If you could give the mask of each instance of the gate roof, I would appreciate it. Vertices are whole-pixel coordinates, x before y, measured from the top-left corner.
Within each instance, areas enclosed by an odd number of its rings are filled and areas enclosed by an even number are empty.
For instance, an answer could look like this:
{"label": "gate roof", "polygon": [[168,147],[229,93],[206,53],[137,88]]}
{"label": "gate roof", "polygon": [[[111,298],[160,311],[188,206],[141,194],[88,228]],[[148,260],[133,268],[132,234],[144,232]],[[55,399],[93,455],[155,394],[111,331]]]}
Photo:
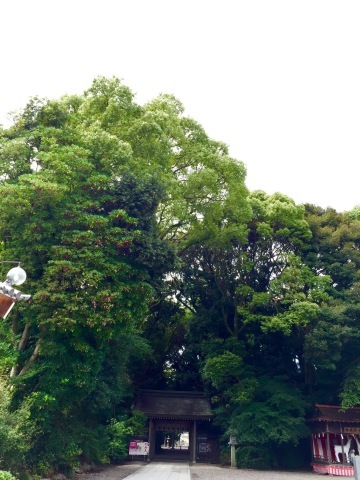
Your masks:
{"label": "gate roof", "polygon": [[150,418],[176,419],[189,420],[210,420],[213,416],[210,403],[202,392],[172,391],[150,390],[140,390],[140,391],[133,410],[141,411]]}
{"label": "gate roof", "polygon": [[314,420],[319,421],[336,422],[349,423],[353,422],[357,423],[360,422],[360,407],[354,407],[343,410],[341,406],[337,406],[321,405],[317,404],[318,414],[315,419],[311,419],[313,422]]}

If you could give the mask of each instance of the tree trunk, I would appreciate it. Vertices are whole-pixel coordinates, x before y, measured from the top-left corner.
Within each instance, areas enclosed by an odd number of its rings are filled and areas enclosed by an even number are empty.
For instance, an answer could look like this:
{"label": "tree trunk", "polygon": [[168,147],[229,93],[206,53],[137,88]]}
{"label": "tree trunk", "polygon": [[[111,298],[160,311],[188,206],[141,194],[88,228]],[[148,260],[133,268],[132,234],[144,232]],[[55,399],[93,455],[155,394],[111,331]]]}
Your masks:
{"label": "tree trunk", "polygon": [[24,374],[29,370],[31,366],[38,357],[39,356],[40,344],[41,343],[39,339],[38,343],[37,343],[33,353],[29,359],[19,373],[19,377],[20,376]]}
{"label": "tree trunk", "polygon": [[[31,324],[26,324],[23,331],[22,336],[17,348],[20,352],[24,350],[25,349],[29,339],[30,325]],[[10,378],[12,378],[19,375],[20,371],[20,366],[17,364],[11,368],[10,374]],[[13,323],[13,330],[15,334],[18,330],[18,326]]]}

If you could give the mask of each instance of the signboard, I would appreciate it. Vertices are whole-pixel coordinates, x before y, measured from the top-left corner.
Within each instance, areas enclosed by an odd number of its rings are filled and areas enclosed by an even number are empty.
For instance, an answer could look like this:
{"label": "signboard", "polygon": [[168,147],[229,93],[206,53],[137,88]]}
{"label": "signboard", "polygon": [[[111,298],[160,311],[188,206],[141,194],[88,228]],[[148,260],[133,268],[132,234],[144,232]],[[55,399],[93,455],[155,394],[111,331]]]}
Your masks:
{"label": "signboard", "polygon": [[360,434],[360,428],[358,427],[343,427],[343,433],[348,434]]}
{"label": "signboard", "polygon": [[129,448],[129,455],[136,455],[145,456],[149,454],[149,442],[138,441],[134,440],[136,441],[130,441]]}
{"label": "signboard", "polygon": [[156,431],[168,432],[170,433],[172,432],[177,433],[188,432],[190,429],[190,423],[185,421],[166,421],[161,420],[163,421],[157,421],[156,424]]}
{"label": "signboard", "polygon": [[198,446],[198,450],[200,454],[209,453],[213,452],[212,451],[212,447],[211,443],[204,442],[200,442]]}

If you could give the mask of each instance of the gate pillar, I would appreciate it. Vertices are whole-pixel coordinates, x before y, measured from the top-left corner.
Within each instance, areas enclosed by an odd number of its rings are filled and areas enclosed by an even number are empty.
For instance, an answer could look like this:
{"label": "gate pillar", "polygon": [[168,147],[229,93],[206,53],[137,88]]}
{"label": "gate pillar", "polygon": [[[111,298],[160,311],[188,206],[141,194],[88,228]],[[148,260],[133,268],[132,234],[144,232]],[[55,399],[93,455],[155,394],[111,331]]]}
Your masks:
{"label": "gate pillar", "polygon": [[156,434],[154,426],[154,420],[151,418],[149,418],[149,459],[150,461],[154,459],[155,453],[155,434]]}
{"label": "gate pillar", "polygon": [[196,452],[197,444],[196,440],[197,436],[197,425],[196,420],[193,420],[193,424],[192,426],[189,445],[190,451],[190,459],[191,463],[196,463]]}

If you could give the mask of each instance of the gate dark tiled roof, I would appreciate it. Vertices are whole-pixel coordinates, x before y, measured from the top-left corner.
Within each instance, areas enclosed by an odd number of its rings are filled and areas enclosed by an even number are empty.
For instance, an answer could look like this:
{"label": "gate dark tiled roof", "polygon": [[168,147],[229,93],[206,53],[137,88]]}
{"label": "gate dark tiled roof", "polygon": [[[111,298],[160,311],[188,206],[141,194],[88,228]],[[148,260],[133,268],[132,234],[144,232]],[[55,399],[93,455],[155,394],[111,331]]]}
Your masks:
{"label": "gate dark tiled roof", "polygon": [[140,411],[144,413],[150,418],[176,419],[191,420],[210,420],[213,416],[210,403],[202,392],[167,391],[151,390],[141,390],[135,403],[134,410]]}
{"label": "gate dark tiled roof", "polygon": [[315,405],[318,410],[318,416],[314,420],[320,421],[335,422],[351,423],[360,422],[360,408],[357,407],[349,408],[343,411],[341,406],[337,406],[321,405]]}

